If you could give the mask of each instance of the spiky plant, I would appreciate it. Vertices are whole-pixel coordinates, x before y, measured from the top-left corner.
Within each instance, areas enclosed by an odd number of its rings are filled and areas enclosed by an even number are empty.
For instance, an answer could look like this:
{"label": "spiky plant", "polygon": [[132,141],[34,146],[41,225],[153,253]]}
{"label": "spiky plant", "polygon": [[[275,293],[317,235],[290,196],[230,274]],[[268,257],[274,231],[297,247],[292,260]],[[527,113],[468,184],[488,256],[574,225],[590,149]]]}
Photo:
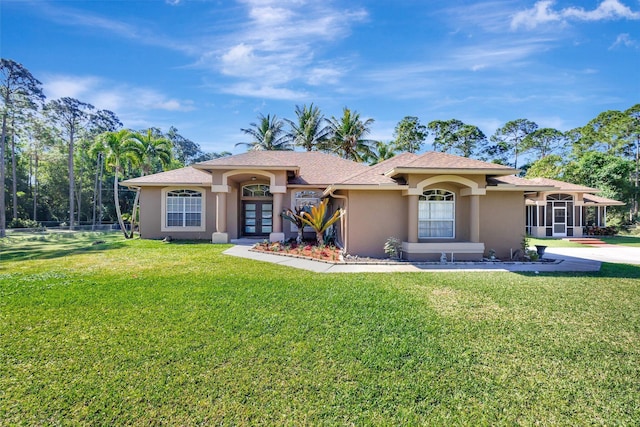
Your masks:
{"label": "spiky plant", "polygon": [[345,213],[344,209],[337,209],[332,215],[327,218],[326,215],[327,211],[328,199],[324,199],[319,205],[311,207],[311,212],[302,212],[302,220],[305,224],[310,226],[316,233],[317,242],[319,246],[324,246],[324,233],[328,228],[342,217]]}
{"label": "spiky plant", "polygon": [[296,242],[301,245],[303,238],[303,229],[306,224],[304,223],[303,213],[307,211],[305,207],[296,207],[295,211],[288,209],[280,215],[287,220],[294,224],[297,228],[297,235]]}

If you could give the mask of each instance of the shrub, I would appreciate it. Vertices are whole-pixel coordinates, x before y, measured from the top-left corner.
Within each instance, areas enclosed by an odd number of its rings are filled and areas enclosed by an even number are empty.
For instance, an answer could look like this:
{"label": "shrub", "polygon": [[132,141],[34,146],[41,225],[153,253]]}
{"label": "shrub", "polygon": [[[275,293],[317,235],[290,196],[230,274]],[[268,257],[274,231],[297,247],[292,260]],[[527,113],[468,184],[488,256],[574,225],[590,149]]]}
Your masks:
{"label": "shrub", "polygon": [[37,231],[44,231],[45,229],[42,224],[36,221],[29,219],[25,219],[17,218],[19,219],[14,219],[8,224],[8,228],[24,228],[33,229]]}
{"label": "shrub", "polygon": [[399,259],[402,248],[402,242],[397,237],[391,237],[387,239],[384,245],[384,251],[390,258],[395,259]]}

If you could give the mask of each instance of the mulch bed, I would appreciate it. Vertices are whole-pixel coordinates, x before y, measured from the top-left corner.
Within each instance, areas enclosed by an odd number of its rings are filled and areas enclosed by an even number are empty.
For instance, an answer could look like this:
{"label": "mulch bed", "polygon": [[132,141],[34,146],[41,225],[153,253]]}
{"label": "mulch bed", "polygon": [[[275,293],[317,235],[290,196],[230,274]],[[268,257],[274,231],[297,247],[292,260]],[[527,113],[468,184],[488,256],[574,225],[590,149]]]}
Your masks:
{"label": "mulch bed", "polygon": [[331,245],[323,246],[319,246],[306,242],[299,244],[295,243],[265,242],[254,245],[253,250],[279,255],[283,255],[294,256],[329,262],[343,262],[342,251],[341,249]]}

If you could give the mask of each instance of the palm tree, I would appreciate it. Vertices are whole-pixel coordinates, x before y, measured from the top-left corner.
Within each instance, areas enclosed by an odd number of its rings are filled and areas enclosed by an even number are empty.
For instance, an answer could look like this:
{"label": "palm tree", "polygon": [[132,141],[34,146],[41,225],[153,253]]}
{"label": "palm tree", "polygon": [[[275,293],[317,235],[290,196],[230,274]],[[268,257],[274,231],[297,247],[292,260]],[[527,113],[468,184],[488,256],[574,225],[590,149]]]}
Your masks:
{"label": "palm tree", "polygon": [[371,146],[374,142],[364,138],[370,131],[370,126],[374,121],[372,118],[365,121],[360,120],[360,114],[345,107],[343,111],[343,115],[341,119],[333,117],[329,120],[329,127],[331,134],[329,141],[328,151],[335,153],[346,159],[349,159],[358,162],[363,162],[372,155],[372,150]]}
{"label": "palm tree", "polygon": [[376,141],[374,148],[370,157],[365,160],[372,165],[374,165],[383,161],[391,158],[396,155],[396,148],[394,144],[390,143],[388,144],[381,141]]}
{"label": "palm tree", "polygon": [[138,148],[132,134],[129,130],[124,129],[116,132],[106,132],[100,135],[91,150],[92,154],[103,153],[106,166],[113,168],[114,174],[114,202],[118,221],[126,239],[133,237],[133,228],[131,234],[127,233],[121,211],[119,200],[119,194],[118,187],[119,175],[122,170],[122,163],[128,159],[135,161]]}
{"label": "palm tree", "polygon": [[249,147],[249,150],[293,150],[289,140],[288,135],[284,134],[283,126],[284,122],[275,116],[268,115],[266,116],[259,114],[259,124],[251,123],[249,129],[241,129],[244,133],[252,136],[253,141],[248,143],[237,143],[236,146],[243,145]]}
{"label": "palm tree", "polygon": [[327,126],[323,126],[325,120],[318,107],[314,106],[313,102],[308,108],[305,104],[303,107],[297,106],[295,112],[298,120],[297,123],[287,119],[285,120],[291,128],[288,137],[293,144],[301,147],[308,151],[323,149],[326,142],[327,142],[330,130]]}
{"label": "palm tree", "polygon": [[160,135],[156,135],[151,128],[145,133],[136,133],[132,134],[132,138],[138,145],[136,152],[142,171],[143,176],[148,174],[157,172],[158,162],[163,169],[170,164],[172,155],[172,143],[167,139]]}
{"label": "palm tree", "polygon": [[[134,133],[131,137],[135,145],[131,147],[132,151],[141,167],[143,176],[155,172],[156,167],[159,163],[163,170],[171,163],[172,151],[172,143],[167,139],[155,132],[150,127],[146,133]],[[139,206],[140,188],[137,188],[132,211],[131,222],[131,231],[132,237]]]}

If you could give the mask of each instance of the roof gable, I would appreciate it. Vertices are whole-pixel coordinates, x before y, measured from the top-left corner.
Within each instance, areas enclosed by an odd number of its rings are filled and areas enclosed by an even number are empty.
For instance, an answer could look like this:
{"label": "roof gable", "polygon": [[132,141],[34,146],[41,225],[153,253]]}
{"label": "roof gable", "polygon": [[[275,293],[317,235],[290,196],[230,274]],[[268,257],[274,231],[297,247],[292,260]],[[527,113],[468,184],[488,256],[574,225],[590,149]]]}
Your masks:
{"label": "roof gable", "polygon": [[287,183],[291,185],[316,185],[320,186],[332,184],[340,181],[352,175],[358,174],[368,170],[370,166],[341,158],[335,155],[315,151],[309,152],[283,151],[250,151],[242,154],[210,160],[193,166],[198,169],[209,170],[243,168],[293,171],[296,175]]}
{"label": "roof gable", "polygon": [[432,152],[424,153],[411,161],[401,166],[405,168],[428,169],[440,169],[463,170],[467,169],[478,170],[483,170],[502,171],[511,173],[515,170],[508,166],[486,162],[466,157],[459,156],[441,152]]}

